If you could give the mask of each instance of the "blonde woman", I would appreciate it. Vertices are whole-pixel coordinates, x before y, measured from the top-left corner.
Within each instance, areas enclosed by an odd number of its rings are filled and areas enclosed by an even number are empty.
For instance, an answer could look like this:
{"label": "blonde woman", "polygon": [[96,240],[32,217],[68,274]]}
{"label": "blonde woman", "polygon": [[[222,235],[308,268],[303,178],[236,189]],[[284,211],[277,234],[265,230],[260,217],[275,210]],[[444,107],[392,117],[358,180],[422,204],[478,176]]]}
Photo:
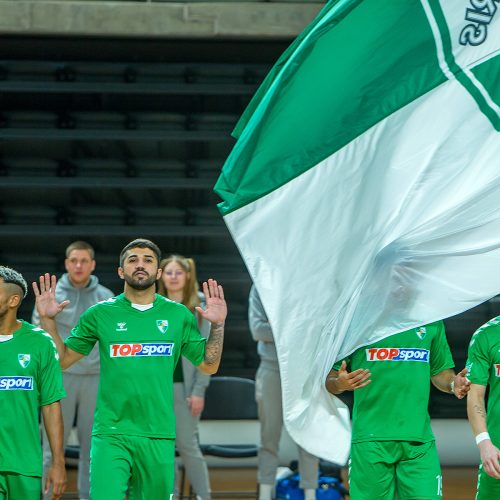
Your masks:
{"label": "blonde woman", "polygon": [[[211,496],[207,465],[199,447],[198,438],[198,423],[204,407],[204,394],[211,377],[201,372],[183,356],[179,361],[174,373],[174,405],[176,417],[176,446],[185,468],[188,479],[196,494],[198,500],[209,500]],[[204,306],[204,296],[199,291],[194,260],[178,255],[171,255],[161,261],[160,266],[163,272],[158,284],[158,293],[173,301],[183,304],[197,316],[198,326],[202,335],[208,337],[211,324],[196,313],[195,306]],[[175,494],[179,496],[179,475],[176,469]]]}

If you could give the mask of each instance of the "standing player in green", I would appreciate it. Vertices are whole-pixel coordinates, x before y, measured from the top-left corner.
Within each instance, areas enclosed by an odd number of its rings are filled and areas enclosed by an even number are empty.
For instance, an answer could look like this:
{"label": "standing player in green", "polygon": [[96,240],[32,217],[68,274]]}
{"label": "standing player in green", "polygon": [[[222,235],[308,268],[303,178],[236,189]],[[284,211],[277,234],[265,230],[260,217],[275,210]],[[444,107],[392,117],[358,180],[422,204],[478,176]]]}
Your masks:
{"label": "standing player in green", "polygon": [[0,266],[0,500],[39,500],[42,480],[42,454],[38,414],[41,406],[45,425],[52,453],[52,464],[48,473],[44,490],[48,492],[53,487],[53,499],[60,498],[65,489],[66,477],[64,462],[63,435],[63,424],[60,401],[65,395],[58,355],[52,340],[43,330],[17,318],[17,311],[27,292],[27,285],[21,274],[10,268]]}
{"label": "standing player in green", "polygon": [[[472,384],[468,395],[467,406],[468,417],[480,452],[481,460],[478,473],[477,500],[488,500],[500,498],[500,372],[500,317],[496,317],[478,329],[474,334],[469,345],[467,365],[469,379]],[[485,402],[485,391],[489,384],[488,408],[486,413]]]}
{"label": "standing player in green", "polygon": [[[356,390],[354,397],[352,440],[349,480],[351,500],[388,500],[396,498],[428,500],[442,498],[442,479],[440,465],[427,409],[430,391],[430,382],[441,391],[455,395],[460,399],[466,395],[470,384],[465,377],[465,369],[456,376],[453,370],[454,365],[442,321],[393,335],[356,351],[346,360],[334,365],[326,380],[327,390],[333,394],[339,394],[347,390]],[[353,372],[348,373],[346,367],[349,362]]]}
{"label": "standing player in green", "polygon": [[124,281],[124,293],[114,298],[101,302],[87,310],[64,343],[58,335],[53,318],[67,303],[57,304],[54,292],[56,279],[47,275],[40,277],[40,289],[33,283],[42,324],[54,336],[61,358],[61,367],[66,368],[88,354],[98,340],[101,363],[100,382],[91,447],[91,466],[90,479],[92,500],[123,500],[128,489],[130,500],[168,500],[173,492],[175,434],[175,419],[173,407],[173,372],[181,354],[204,372],[213,374],[218,368],[222,351],[224,324],[227,313],[222,287],[213,279],[202,285],[206,300],[206,309],[196,308],[200,315],[212,324],[208,341],[200,335],[194,315],[184,306],[155,293],[155,283],[161,277],[160,250],[150,240],[138,239],[129,243],[121,252],[118,274]]}

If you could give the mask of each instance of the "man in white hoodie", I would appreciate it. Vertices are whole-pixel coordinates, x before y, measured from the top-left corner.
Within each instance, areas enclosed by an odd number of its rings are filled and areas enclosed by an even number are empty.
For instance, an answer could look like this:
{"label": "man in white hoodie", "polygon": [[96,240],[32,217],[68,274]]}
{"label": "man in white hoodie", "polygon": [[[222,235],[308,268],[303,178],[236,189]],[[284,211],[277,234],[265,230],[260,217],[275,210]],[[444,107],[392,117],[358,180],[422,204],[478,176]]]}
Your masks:
{"label": "man in white hoodie", "polygon": [[[79,499],[90,499],[89,485],[90,444],[99,380],[100,365],[97,345],[90,354],[75,365],[64,371],[63,376],[64,387],[67,393],[67,398],[61,401],[64,424],[64,443],[66,444],[76,416],[76,422],[80,451],[78,470],[78,485]],[[81,314],[91,306],[114,295],[110,290],[100,284],[96,276],[92,275],[96,265],[94,249],[91,245],[83,241],[75,241],[66,248],[65,268],[67,272],[58,280],[56,288],[56,297],[59,302],[67,299],[71,302],[56,318],[58,331],[63,339],[67,337],[80,318]],[[44,478],[49,470],[51,462],[51,453],[47,437],[44,432],[43,439],[44,461]],[[33,324],[39,325],[40,321],[35,307],[32,320]]]}

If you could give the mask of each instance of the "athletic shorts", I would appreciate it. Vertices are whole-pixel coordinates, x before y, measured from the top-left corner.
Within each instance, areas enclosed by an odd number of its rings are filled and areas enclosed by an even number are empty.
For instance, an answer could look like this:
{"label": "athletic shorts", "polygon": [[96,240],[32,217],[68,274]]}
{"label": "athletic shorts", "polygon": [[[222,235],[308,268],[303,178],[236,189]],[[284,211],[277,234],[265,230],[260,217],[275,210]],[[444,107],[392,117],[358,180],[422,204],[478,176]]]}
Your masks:
{"label": "athletic shorts", "polygon": [[424,443],[401,441],[373,441],[352,444],[349,471],[350,495],[351,500],[386,500],[396,498],[396,492],[399,500],[417,499],[422,500],[433,500],[442,498],[442,475],[438,455],[434,441]]}
{"label": "athletic shorts", "polygon": [[0,500],[40,500],[41,487],[42,477],[26,476],[10,472],[0,472]]}
{"label": "athletic shorts", "polygon": [[490,476],[484,471],[482,464],[479,467],[478,474],[477,491],[476,500],[485,500],[500,499],[500,479],[497,479]]}
{"label": "athletic shorts", "polygon": [[90,461],[90,496],[92,500],[123,500],[128,492],[128,500],[169,500],[173,494],[174,478],[175,440],[171,439],[153,438],[123,435],[92,435]]}

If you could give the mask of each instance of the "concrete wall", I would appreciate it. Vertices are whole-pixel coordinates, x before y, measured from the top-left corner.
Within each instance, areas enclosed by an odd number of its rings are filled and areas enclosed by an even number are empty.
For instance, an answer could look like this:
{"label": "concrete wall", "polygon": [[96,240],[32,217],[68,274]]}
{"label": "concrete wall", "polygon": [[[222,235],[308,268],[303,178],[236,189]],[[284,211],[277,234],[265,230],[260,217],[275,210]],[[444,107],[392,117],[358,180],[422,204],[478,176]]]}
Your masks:
{"label": "concrete wall", "polygon": [[322,3],[275,3],[245,2],[159,3],[100,1],[88,1],[2,0],[0,4],[0,34],[70,36],[150,37],[183,38],[213,38],[266,39],[295,37],[312,20],[323,5]]}

